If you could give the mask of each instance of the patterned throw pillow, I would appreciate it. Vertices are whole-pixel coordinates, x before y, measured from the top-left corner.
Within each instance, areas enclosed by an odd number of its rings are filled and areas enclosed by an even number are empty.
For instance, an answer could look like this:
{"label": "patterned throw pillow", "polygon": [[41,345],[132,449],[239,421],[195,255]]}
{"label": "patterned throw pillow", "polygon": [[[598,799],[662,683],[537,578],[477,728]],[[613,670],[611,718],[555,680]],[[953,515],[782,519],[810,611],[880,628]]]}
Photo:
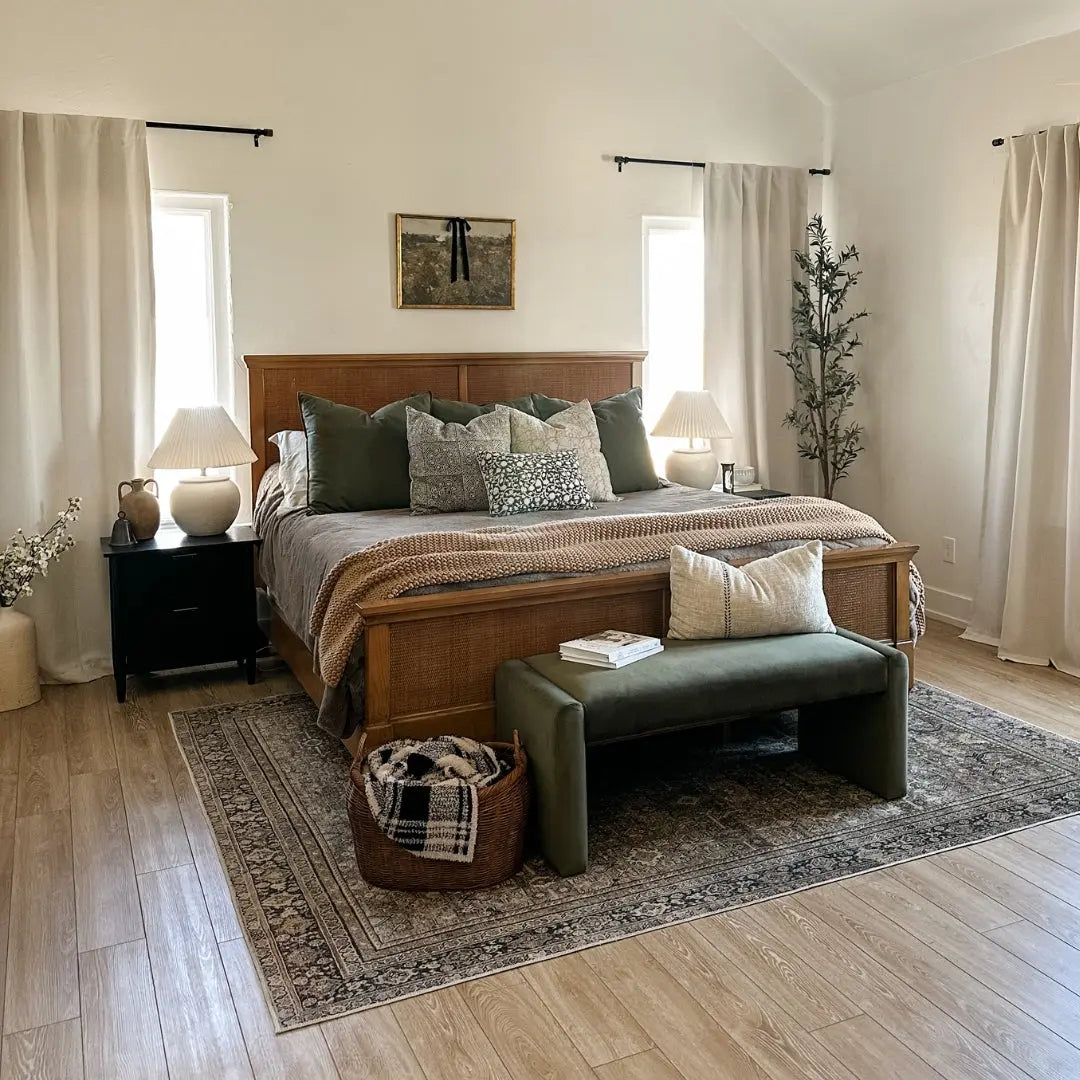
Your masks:
{"label": "patterned throw pillow", "polygon": [[478,454],[485,452],[510,452],[509,409],[477,416],[466,425],[440,421],[431,415],[407,408],[406,418],[411,484],[411,506],[413,513],[422,514],[488,509],[487,494],[477,461]]}
{"label": "patterned throw pillow", "polygon": [[[592,403],[603,453],[608,466],[613,491],[617,494],[646,490],[654,490],[661,486],[654,467],[642,414],[642,391],[639,386],[630,390]],[[563,399],[550,397],[533,392],[533,408],[522,410],[546,420],[570,407],[573,403]],[[436,411],[433,399],[432,412]]]}
{"label": "patterned throw pillow", "polygon": [[477,459],[487,492],[491,516],[497,517],[545,510],[587,509],[592,507],[588,489],[581,472],[576,452],[571,450],[552,453],[481,453]]}
{"label": "patterned throw pillow", "polygon": [[581,472],[585,480],[591,499],[595,502],[616,502],[618,498],[613,492],[607,463],[602,453],[597,424],[591,404],[586,400],[559,412],[546,422],[522,412],[497,405],[496,413],[504,412],[509,416],[511,436],[511,450],[515,453],[550,453],[563,450],[576,450]]}
{"label": "patterned throw pillow", "polygon": [[674,545],[670,558],[670,609],[669,636],[681,640],[762,637],[774,635],[835,632],[823,589],[823,544],[818,540],[736,567],[718,559]]}

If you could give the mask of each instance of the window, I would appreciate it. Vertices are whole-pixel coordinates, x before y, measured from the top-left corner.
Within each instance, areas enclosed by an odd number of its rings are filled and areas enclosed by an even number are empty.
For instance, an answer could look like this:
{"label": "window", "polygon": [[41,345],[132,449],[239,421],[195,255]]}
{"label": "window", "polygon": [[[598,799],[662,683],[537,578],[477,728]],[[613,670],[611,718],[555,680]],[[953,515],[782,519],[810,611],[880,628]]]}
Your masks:
{"label": "window", "polygon": [[[153,193],[152,220],[156,323],[155,441],[161,438],[177,407],[220,404],[237,417],[232,357],[228,253],[228,203],[225,195],[157,192]],[[162,496],[163,516],[167,517],[168,495],[181,473],[159,470],[155,473]]]}
{"label": "window", "polygon": [[[704,243],[702,218],[664,217],[646,217],[643,221],[644,340],[649,354],[643,370],[643,412],[647,430],[651,430],[674,392],[681,389],[697,390],[703,387]],[[654,458],[659,468],[673,440],[650,438]]]}

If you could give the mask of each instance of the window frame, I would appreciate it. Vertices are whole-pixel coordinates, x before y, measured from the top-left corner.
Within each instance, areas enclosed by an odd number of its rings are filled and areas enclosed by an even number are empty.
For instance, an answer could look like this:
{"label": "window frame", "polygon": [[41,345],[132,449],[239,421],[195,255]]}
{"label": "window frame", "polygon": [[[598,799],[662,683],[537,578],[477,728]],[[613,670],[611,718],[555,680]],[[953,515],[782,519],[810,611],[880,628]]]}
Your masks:
{"label": "window frame", "polygon": [[[695,233],[704,244],[704,222],[700,215],[643,215],[641,239],[642,247],[642,338],[644,347],[651,353],[652,347],[650,339],[650,286],[651,276],[650,253],[650,236],[656,232],[679,233]],[[646,415],[652,412],[652,398],[660,384],[656,376],[658,370],[654,365],[650,368],[649,357],[644,367],[642,382],[646,403]],[[650,450],[658,470],[662,471],[662,462],[668,451],[680,441],[649,435]],[[677,387],[681,389],[701,389],[704,385],[704,338],[702,335],[701,348],[702,378],[698,386]],[[702,265],[702,306],[704,303],[704,259]],[[655,415],[666,405],[666,401],[659,404]]]}
{"label": "window frame", "polygon": [[[208,278],[211,294],[208,305],[212,326],[214,357],[213,373],[214,403],[225,407],[245,437],[250,439],[246,380],[241,378],[235,353],[231,280],[230,217],[233,206],[225,193],[179,191],[169,189],[151,189],[151,210],[184,213],[201,216],[205,220],[209,238],[210,271]],[[252,506],[250,484],[242,480],[249,474],[247,466],[231,468],[225,471],[238,485],[241,495],[241,506],[237,520],[241,524],[251,520]],[[162,504],[162,521],[171,521],[167,506]]]}
{"label": "window frame", "polygon": [[642,281],[643,343],[647,350],[649,346],[649,293],[650,271],[649,237],[652,231],[685,232],[697,232],[703,235],[704,229],[703,217],[697,215],[642,215]]}
{"label": "window frame", "polygon": [[152,193],[152,209],[188,213],[203,217],[209,227],[211,270],[209,277],[212,294],[208,305],[213,323],[214,351],[214,377],[215,403],[224,405],[233,417],[239,418],[237,394],[238,387],[234,369],[229,230],[230,199],[224,194],[186,192],[154,189]]}

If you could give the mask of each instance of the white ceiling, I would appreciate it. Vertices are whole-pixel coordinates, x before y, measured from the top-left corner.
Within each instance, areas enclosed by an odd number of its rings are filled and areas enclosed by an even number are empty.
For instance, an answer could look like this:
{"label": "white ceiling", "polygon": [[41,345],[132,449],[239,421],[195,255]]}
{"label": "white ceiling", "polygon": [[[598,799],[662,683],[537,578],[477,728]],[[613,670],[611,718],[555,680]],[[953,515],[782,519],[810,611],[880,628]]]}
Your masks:
{"label": "white ceiling", "polygon": [[736,20],[823,98],[836,99],[1029,43],[1080,29],[1080,0],[721,0]]}

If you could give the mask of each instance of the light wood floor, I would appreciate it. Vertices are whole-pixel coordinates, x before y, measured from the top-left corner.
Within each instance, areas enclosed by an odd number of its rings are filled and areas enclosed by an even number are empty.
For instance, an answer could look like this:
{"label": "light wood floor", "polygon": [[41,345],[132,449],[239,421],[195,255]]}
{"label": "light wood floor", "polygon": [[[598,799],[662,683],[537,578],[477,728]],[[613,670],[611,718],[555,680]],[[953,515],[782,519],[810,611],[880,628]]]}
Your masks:
{"label": "light wood floor", "polygon": [[[0,716],[0,991],[4,991],[0,1078],[345,1078],[673,1080],[1009,1078],[1080,1078],[1080,817],[837,884],[492,977],[275,1037],[208,829],[169,727],[168,710],[263,695],[296,687],[284,669],[270,668],[253,688],[229,672],[155,680],[137,687],[125,707],[114,703],[109,682],[49,689],[41,705]],[[919,651],[920,678],[1080,739],[1080,683],[1051,671],[1003,664],[947,627],[934,624]]]}

